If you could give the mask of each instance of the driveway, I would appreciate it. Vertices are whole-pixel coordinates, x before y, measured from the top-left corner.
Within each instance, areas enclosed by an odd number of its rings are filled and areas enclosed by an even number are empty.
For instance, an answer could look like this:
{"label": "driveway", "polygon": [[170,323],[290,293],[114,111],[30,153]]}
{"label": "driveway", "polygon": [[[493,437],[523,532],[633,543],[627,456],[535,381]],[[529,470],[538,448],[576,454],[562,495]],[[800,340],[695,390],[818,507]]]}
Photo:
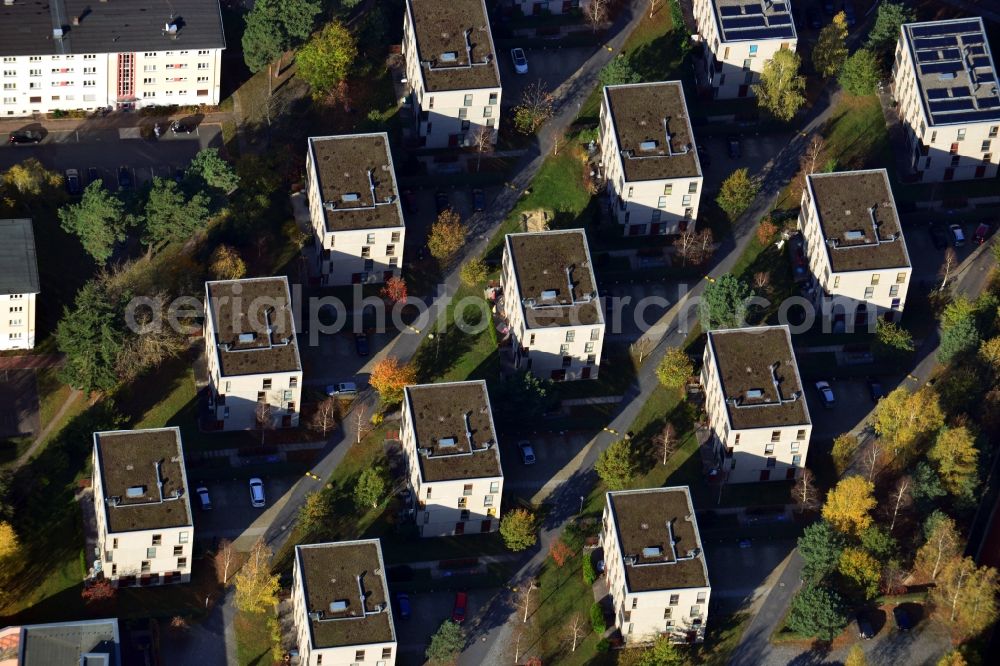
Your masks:
{"label": "driveway", "polygon": [[[824,407],[815,386],[815,380],[806,379],[805,393],[813,426],[813,438],[831,439],[843,433],[853,430],[875,407],[875,403],[871,400],[869,388],[866,381],[858,379],[833,380],[825,378],[830,384],[835,395],[836,403],[832,409]],[[883,381],[884,390],[890,391],[895,382]]]}
{"label": "driveway", "polygon": [[[437,630],[443,621],[450,618],[455,598],[455,591],[448,590],[430,592],[408,593],[411,607],[411,619],[403,621],[397,615],[394,616],[399,652],[404,653],[418,654],[422,657],[431,637]],[[478,621],[478,616],[493,594],[494,590],[473,590],[468,592],[468,600],[466,629]],[[411,658],[401,663],[422,663],[422,659],[415,661]],[[447,581],[442,579],[441,585],[446,587]],[[394,602],[394,613],[397,607]]]}
{"label": "driveway", "polygon": [[673,281],[631,284],[621,282],[600,284],[600,292],[605,304],[605,321],[608,327],[606,340],[630,343],[635,341],[665,314],[669,308],[679,300],[681,294],[687,292],[687,286]]}
{"label": "driveway", "polygon": [[524,48],[528,64],[528,74],[515,74],[509,50],[517,45],[515,40],[502,40],[497,48],[499,66],[503,88],[502,105],[506,107],[519,105],[524,88],[541,80],[548,91],[554,91],[571,77],[595,52],[596,47],[544,48]]}
{"label": "driveway", "polygon": [[712,586],[712,602],[732,612],[744,607],[755,595],[766,593],[767,588],[761,588],[768,576],[788,555],[796,547],[796,540],[791,538],[763,539],[754,537],[749,548],[740,548],[739,543],[739,530],[736,529],[731,538],[714,538],[702,539]]}
{"label": "driveway", "polygon": [[698,150],[700,154],[706,153],[710,155],[711,164],[707,167],[702,163],[704,178],[704,192],[711,193],[718,191],[723,181],[734,171],[740,168],[747,168],[751,175],[759,175],[772,160],[789,144],[792,133],[749,134],[745,135],[734,132],[740,142],[741,154],[739,158],[730,158],[727,136],[713,136],[697,137]]}
{"label": "driveway", "polygon": [[[248,479],[215,480],[203,482],[199,478],[196,470],[190,476],[189,482],[194,489],[204,484],[208,488],[213,507],[211,511],[200,510],[198,498],[193,498],[192,509],[194,515],[196,539],[208,539],[226,538],[232,540],[243,535],[248,542],[246,546],[247,550],[254,539],[264,533],[263,529],[250,527],[265,509],[257,509],[250,505]],[[262,481],[268,506],[286,494],[298,477],[263,477]]]}
{"label": "driveway", "polygon": [[993,221],[989,212],[974,213],[976,212],[946,210],[942,211],[914,213],[902,215],[903,230],[909,256],[913,265],[913,275],[916,282],[935,283],[944,261],[945,249],[937,249],[932,244],[929,229],[932,222],[941,224],[947,227],[953,224],[960,224],[967,240],[963,247],[954,248],[960,263],[977,248],[972,239],[980,220]]}
{"label": "driveway", "polygon": [[[565,433],[551,432],[543,432],[532,435],[525,435],[516,439],[510,438],[500,444],[501,459],[504,472],[504,490],[529,499],[544,488],[557,485],[568,477],[567,466],[590,439],[586,433],[569,432]],[[532,465],[523,465],[517,443],[522,440],[530,441],[537,462]]]}

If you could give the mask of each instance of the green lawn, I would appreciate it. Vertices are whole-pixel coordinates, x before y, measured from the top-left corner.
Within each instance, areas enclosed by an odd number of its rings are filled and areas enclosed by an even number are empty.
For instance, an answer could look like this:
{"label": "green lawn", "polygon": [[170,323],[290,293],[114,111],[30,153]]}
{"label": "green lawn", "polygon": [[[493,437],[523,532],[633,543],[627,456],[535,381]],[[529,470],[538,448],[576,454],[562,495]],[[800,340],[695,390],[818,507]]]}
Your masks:
{"label": "green lawn", "polygon": [[[492,315],[479,287],[473,288],[462,285],[448,306],[443,319],[434,325],[434,332],[422,341],[411,361],[417,370],[418,381],[422,383],[453,381],[468,379],[495,379],[499,374],[499,355],[495,333],[492,327]],[[455,323],[457,318],[464,323],[464,331]]]}
{"label": "green lawn", "polygon": [[272,663],[271,658],[271,647],[268,623],[269,614],[263,613],[248,613],[240,611],[236,614],[234,622],[237,652],[237,661],[240,666],[268,666]]}

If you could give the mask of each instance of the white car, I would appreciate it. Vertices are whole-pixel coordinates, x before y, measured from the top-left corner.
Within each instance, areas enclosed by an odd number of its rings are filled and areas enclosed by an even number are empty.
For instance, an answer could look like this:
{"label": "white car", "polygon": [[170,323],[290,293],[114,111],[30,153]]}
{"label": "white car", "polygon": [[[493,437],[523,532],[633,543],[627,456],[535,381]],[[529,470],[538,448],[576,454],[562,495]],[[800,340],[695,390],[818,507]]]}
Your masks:
{"label": "white car", "polygon": [[819,393],[823,402],[824,407],[828,408],[832,408],[836,401],[835,396],[829,383],[825,381],[818,381],[815,385],[817,390]]}
{"label": "white car", "polygon": [[963,247],[965,244],[965,236],[962,227],[958,224],[951,224],[949,228],[951,232],[953,240],[953,245],[956,247]]}
{"label": "white car", "polygon": [[326,394],[329,396],[352,396],[357,394],[357,387],[355,383],[351,382],[346,382],[342,383],[334,384],[326,386]]}
{"label": "white car", "polygon": [[521,456],[523,464],[528,465],[533,465],[536,461],[534,451],[529,441],[523,440],[517,443]]}
{"label": "white car", "polygon": [[517,47],[510,50],[515,72],[518,74],[528,74],[528,64],[523,48]]}
{"label": "white car", "polygon": [[249,480],[251,502],[253,507],[258,508],[263,508],[265,505],[265,496],[261,479],[256,477]]}

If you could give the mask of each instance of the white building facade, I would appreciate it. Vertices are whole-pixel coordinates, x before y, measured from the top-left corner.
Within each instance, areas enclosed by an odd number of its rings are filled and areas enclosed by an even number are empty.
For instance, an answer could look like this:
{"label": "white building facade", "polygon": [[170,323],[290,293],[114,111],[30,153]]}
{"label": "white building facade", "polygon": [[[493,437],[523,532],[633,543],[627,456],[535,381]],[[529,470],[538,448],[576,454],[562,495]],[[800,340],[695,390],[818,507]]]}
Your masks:
{"label": "white building facade", "polygon": [[768,0],[693,0],[693,12],[699,35],[703,44],[705,69],[699,73],[699,81],[710,87],[713,98],[720,99],[754,97],[753,85],[759,82],[765,64],[780,50],[796,51],[797,37],[791,11],[791,0],[772,2]]}
{"label": "white building facade", "polygon": [[930,182],[994,178],[998,171],[998,133],[1000,129],[1000,94],[997,87],[997,74],[982,18],[975,17],[931,22],[904,24],[896,48],[893,70],[893,92],[909,149],[911,170],[918,180]]}
{"label": "white building facade", "polygon": [[518,370],[529,371],[543,379],[565,381],[597,378],[599,371],[605,326],[585,232],[579,228],[574,230],[511,234],[506,235],[501,270],[501,306],[508,325],[514,367]]}
{"label": "white building facade", "polygon": [[686,231],[697,217],[703,179],[682,85],[679,81],[608,86],[604,88],[600,117],[600,139],[610,207],[625,235],[665,235]]}
{"label": "white building facade", "polygon": [[0,219],[0,297],[0,351],[33,348],[35,343],[36,298],[40,292],[35,241],[31,219]]}

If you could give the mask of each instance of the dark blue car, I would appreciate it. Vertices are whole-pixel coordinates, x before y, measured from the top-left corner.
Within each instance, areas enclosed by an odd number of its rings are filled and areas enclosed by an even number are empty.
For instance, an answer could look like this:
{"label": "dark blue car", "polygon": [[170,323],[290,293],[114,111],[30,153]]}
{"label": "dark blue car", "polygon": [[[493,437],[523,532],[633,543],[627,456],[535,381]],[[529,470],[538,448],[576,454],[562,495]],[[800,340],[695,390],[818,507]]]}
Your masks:
{"label": "dark blue car", "polygon": [[396,597],[399,617],[402,620],[409,620],[411,616],[411,609],[408,595],[404,593],[397,593]]}

